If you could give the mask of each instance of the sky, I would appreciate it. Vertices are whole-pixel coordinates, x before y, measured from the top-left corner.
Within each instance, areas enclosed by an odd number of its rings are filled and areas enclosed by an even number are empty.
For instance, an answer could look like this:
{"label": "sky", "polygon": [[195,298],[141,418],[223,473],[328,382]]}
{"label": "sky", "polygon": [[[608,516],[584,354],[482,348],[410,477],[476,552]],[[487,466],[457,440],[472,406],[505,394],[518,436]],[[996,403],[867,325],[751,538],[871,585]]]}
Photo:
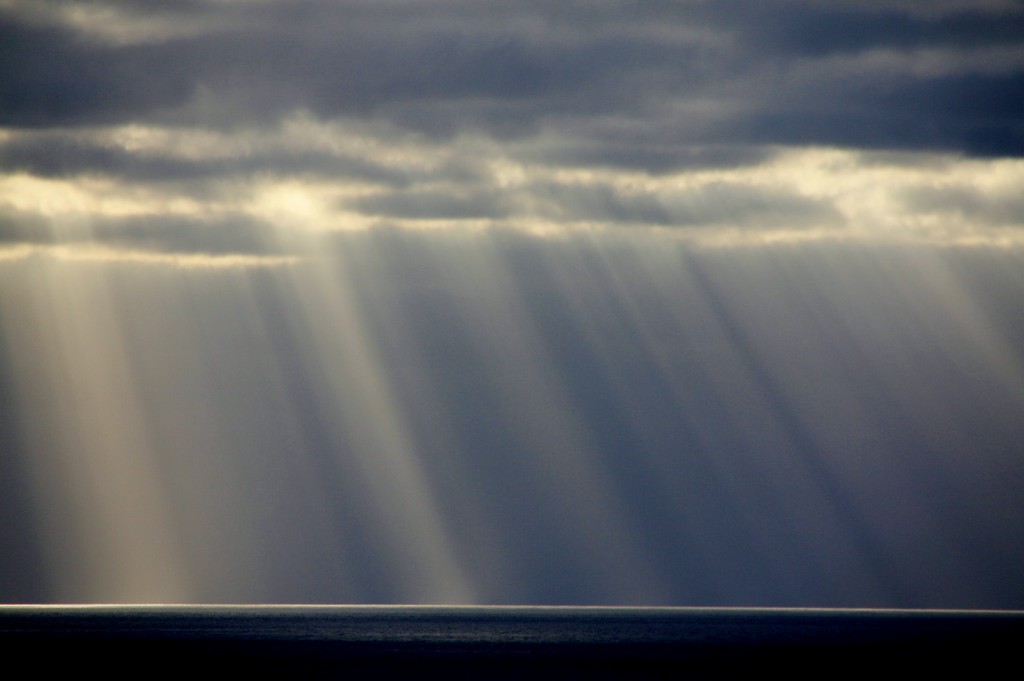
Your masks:
{"label": "sky", "polygon": [[427,0],[0,0],[0,583],[0,602],[472,603],[1024,608],[1024,142],[1024,3],[1014,0],[679,0],[562,2]]}

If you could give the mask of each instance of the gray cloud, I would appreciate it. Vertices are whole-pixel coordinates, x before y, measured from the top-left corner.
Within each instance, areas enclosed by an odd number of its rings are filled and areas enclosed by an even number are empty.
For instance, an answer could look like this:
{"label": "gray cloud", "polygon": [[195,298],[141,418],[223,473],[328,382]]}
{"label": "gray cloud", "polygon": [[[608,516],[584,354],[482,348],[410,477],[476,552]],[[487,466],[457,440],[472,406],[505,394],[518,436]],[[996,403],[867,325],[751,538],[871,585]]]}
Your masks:
{"label": "gray cloud", "polygon": [[486,192],[480,191],[467,192],[455,190],[416,190],[407,192],[398,192],[373,195],[354,202],[354,207],[362,213],[374,216],[416,219],[468,219],[501,218],[509,216],[509,210],[501,193],[497,191]]}
{"label": "gray cloud", "polygon": [[610,185],[601,183],[575,184],[552,182],[534,183],[529,190],[536,212],[544,217],[562,220],[592,220],[608,222],[641,223],[660,225],[668,225],[674,223],[670,210],[652,193],[626,194]]}
{"label": "gray cloud", "polygon": [[561,219],[653,224],[661,226],[700,227],[723,225],[751,228],[797,228],[813,226],[834,226],[840,222],[840,216],[829,202],[786,191],[770,190],[740,183],[714,182],[699,187],[657,192],[625,192],[610,185],[598,184],[537,183],[531,187],[531,199],[540,206],[539,211],[543,216]]}
{"label": "gray cloud", "polygon": [[[713,3],[703,3],[689,10],[701,17],[702,22],[729,31],[746,50],[763,54],[813,56],[857,52],[872,48],[967,47],[989,47],[1000,44],[1020,44],[1024,37],[1024,25],[1017,21],[1024,12],[1020,4],[1006,3],[1001,7],[985,6],[980,3],[965,2],[928,16],[910,3],[898,2],[816,2],[812,0],[784,0],[753,5],[737,0],[726,0]],[[935,5],[937,10],[940,3],[917,3],[921,5]]]}
{"label": "gray cloud", "polygon": [[781,191],[733,183],[715,182],[692,191],[682,192],[664,198],[677,224],[694,225],[735,224],[749,228],[776,227],[796,228],[814,226],[833,226],[841,223],[841,217],[831,202],[788,191]]}
{"label": "gray cloud", "polygon": [[243,214],[227,215],[205,219],[172,216],[160,214],[114,218],[94,218],[82,224],[58,224],[35,215],[11,209],[0,210],[0,244],[53,245],[88,244],[135,251],[181,254],[214,254],[283,255],[285,250],[273,227]]}
{"label": "gray cloud", "polygon": [[54,239],[51,227],[45,219],[34,213],[29,213],[10,208],[0,208],[0,244],[36,244],[51,243]]}
{"label": "gray cloud", "polygon": [[[99,144],[64,133],[9,140],[0,144],[0,170],[26,173],[44,178],[66,178],[84,175],[103,175],[130,182],[145,182],[204,181],[213,178],[254,174],[309,175],[332,178],[356,179],[367,182],[396,186],[407,184],[416,174],[412,171],[388,166],[368,159],[350,155],[310,152],[262,151],[242,155],[192,159],[132,151],[120,146]],[[468,169],[451,167],[437,172],[466,173]]]}
{"label": "gray cloud", "polygon": [[632,142],[625,140],[616,141],[595,140],[585,143],[579,141],[558,143],[525,154],[525,158],[553,165],[581,167],[601,167],[605,168],[642,171],[654,175],[701,169],[726,169],[754,165],[771,159],[776,154],[772,149],[753,145],[680,145],[645,143],[642,139]]}
{"label": "gray cloud", "polygon": [[145,216],[106,220],[94,226],[89,237],[90,241],[118,247],[167,253],[242,254],[249,255],[282,254],[282,246],[273,227],[245,215],[230,215],[204,220],[164,216]]}
{"label": "gray cloud", "polygon": [[842,218],[830,202],[779,189],[766,189],[741,183],[713,182],[698,187],[656,191],[645,190],[629,191],[601,181],[575,183],[552,181],[538,181],[510,189],[483,185],[467,190],[438,188],[381,192],[348,204],[366,215],[412,219],[463,219],[538,218],[561,221],[587,221],[679,227],[705,227],[721,225],[758,229],[817,227],[838,225]]}
{"label": "gray cloud", "polygon": [[975,224],[1024,227],[1024,198],[1019,191],[1011,193],[992,193],[964,184],[954,184],[946,186],[933,186],[909,188],[903,191],[899,197],[907,208],[918,213],[948,216],[956,216],[970,221]]}
{"label": "gray cloud", "polygon": [[963,51],[993,48],[1021,49],[1024,41],[1019,4],[1000,10],[968,8],[932,17],[906,11],[902,3],[874,3],[867,8],[846,3],[782,2],[760,7],[744,3],[646,3],[639,7],[528,3],[332,3],[312,1],[289,3],[192,6],[193,14],[156,5],[129,5],[137,15],[152,11],[177,21],[217,15],[208,31],[156,41],[115,44],[84,36],[68,27],[30,23],[16,10],[8,10],[0,23],[4,78],[0,79],[0,125],[28,127],[164,120],[226,125],[271,121],[300,108],[324,117],[373,117],[436,136],[475,128],[494,135],[522,135],[548,126],[569,137],[579,136],[589,121],[616,119],[640,127],[662,124],[675,111],[669,142],[732,144],[745,142],[941,149],[986,155],[1024,154],[1024,74],[1019,63],[995,56],[988,60],[988,75],[962,69],[955,74],[883,70],[844,75],[829,67],[807,68],[884,49],[908,61],[916,50],[935,50],[954,65]]}

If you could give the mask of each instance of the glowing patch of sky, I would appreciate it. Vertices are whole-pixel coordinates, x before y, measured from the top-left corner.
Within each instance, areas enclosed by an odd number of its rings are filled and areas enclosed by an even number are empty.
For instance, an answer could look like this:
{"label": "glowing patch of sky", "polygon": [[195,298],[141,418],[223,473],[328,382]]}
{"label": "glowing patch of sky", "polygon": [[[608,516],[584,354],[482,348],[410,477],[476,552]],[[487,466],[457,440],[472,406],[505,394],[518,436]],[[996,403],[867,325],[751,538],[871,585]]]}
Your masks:
{"label": "glowing patch of sky", "polygon": [[[697,170],[658,176],[607,169],[578,169],[541,166],[516,159],[515,151],[467,140],[448,147],[394,144],[364,136],[354,140],[338,129],[292,122],[274,143],[252,141],[248,135],[189,140],[155,131],[116,133],[112,139],[136,136],[147,140],[143,143],[120,142],[129,157],[144,146],[147,155],[223,163],[223,169],[200,190],[181,180],[146,180],[91,174],[43,178],[20,174],[3,176],[4,207],[22,221],[46,220],[59,232],[99,219],[128,216],[177,216],[210,221],[220,215],[246,215],[283,229],[360,229],[379,224],[496,226],[548,233],[561,230],[652,227],[671,229],[696,242],[742,244],[784,239],[861,239],[1002,245],[1018,242],[1022,217],[1015,191],[1024,180],[1024,164],[1016,160],[983,161],[942,155],[898,156],[833,149],[778,149],[774,158],[755,165],[731,169]],[[291,138],[316,140],[321,149],[346,148],[346,154],[408,176],[399,190],[345,177],[295,177],[275,173],[272,160],[265,171],[248,170],[245,159],[257,152],[280,153]],[[947,191],[947,204],[940,213],[916,196]],[[430,210],[420,218],[411,213],[417,205]],[[756,213],[741,213],[745,200]],[[718,201],[739,202],[732,209]],[[476,217],[464,211],[486,211]]]}

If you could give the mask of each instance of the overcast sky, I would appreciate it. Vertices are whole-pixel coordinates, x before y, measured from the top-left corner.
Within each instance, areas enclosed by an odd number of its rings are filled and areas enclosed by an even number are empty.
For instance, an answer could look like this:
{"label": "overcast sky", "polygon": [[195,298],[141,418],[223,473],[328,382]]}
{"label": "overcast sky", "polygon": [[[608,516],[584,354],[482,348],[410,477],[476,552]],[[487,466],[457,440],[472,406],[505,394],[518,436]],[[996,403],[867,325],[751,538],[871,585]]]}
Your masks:
{"label": "overcast sky", "polygon": [[569,1],[323,0],[0,0],[0,506],[0,601],[482,602],[953,607],[1024,607],[1024,457],[1024,3],[1014,0]]}

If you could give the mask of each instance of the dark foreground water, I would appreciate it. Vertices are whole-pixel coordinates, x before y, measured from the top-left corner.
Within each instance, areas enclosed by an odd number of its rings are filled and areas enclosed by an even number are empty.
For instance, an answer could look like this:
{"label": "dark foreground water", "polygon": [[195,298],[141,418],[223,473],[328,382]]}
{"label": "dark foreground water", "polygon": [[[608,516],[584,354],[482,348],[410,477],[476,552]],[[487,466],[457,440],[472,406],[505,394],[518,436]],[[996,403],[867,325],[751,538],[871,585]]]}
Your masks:
{"label": "dark foreground water", "polygon": [[285,606],[0,606],[0,647],[8,662],[29,663],[34,670],[82,673],[91,669],[111,674],[265,671],[313,676],[413,677],[435,672],[457,677],[636,678],[727,677],[771,670],[803,676],[831,674],[838,670],[874,673],[881,671],[986,672],[1009,662],[1024,633],[1024,612],[648,608]]}

